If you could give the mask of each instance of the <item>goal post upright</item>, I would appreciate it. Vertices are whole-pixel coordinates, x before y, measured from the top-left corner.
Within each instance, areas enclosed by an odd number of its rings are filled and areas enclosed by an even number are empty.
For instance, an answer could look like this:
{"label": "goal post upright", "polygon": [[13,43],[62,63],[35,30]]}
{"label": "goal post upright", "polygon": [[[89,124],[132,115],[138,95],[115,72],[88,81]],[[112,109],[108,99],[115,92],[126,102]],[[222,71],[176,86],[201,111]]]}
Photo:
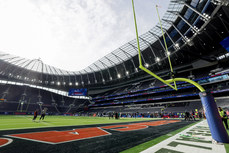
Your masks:
{"label": "goal post upright", "polygon": [[[215,141],[225,143],[229,143],[229,138],[226,130],[224,126],[218,111],[216,103],[211,93],[206,91],[201,85],[194,81],[186,78],[174,78],[172,75],[172,79],[166,80],[165,80],[149,70],[143,66],[141,56],[141,52],[139,43],[139,39],[135,11],[134,4],[134,0],[132,0],[132,4],[133,10],[134,19],[136,35],[138,50],[139,68],[141,69],[150,75],[159,80],[170,87],[175,90],[178,90],[176,84],[176,82],[180,82],[180,81],[189,83],[193,85],[199,89],[200,91],[199,95],[202,103],[207,120],[210,130],[212,137]],[[171,72],[173,73],[173,70],[172,65],[168,51],[167,45],[164,34],[160,18],[158,11],[158,7],[156,6],[158,16],[161,28],[166,50]],[[170,84],[170,83],[174,83],[174,86]]]}

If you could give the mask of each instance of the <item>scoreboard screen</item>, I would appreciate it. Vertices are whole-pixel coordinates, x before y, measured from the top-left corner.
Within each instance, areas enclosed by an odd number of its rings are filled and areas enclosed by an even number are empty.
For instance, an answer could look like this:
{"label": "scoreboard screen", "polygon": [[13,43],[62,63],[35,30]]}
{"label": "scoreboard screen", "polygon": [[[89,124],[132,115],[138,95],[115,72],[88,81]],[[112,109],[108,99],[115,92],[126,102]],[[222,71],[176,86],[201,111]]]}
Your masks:
{"label": "scoreboard screen", "polygon": [[220,43],[229,53],[229,37],[227,37],[222,41]]}
{"label": "scoreboard screen", "polygon": [[71,89],[69,90],[69,94],[67,95],[72,96],[87,96],[87,89],[85,88],[81,88],[79,89]]}

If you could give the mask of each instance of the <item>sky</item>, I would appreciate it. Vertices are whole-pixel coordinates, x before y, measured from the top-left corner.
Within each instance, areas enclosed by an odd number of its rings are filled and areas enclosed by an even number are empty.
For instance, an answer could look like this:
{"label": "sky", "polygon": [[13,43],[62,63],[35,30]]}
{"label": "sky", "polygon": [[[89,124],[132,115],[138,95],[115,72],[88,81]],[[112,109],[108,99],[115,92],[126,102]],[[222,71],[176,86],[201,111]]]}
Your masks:
{"label": "sky", "polygon": [[[78,71],[83,69],[90,65],[104,56],[128,42],[136,38],[131,0],[0,0],[0,51],[29,59],[36,59],[40,58],[44,63],[61,69],[72,71]],[[143,34],[152,28],[158,23],[155,5],[159,5],[159,11],[161,19],[168,7],[169,0],[134,0],[138,25],[139,35]]]}

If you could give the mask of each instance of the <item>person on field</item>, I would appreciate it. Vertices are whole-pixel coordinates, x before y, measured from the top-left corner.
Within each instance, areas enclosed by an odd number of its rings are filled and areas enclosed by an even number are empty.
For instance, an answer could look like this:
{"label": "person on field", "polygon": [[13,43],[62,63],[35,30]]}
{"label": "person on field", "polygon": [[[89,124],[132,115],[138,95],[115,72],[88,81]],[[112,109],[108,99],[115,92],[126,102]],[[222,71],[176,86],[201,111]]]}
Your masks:
{"label": "person on field", "polygon": [[190,118],[190,114],[187,110],[185,113],[185,120],[188,120],[189,122]]}
{"label": "person on field", "polygon": [[195,122],[195,113],[196,112],[192,111],[192,118]]}
{"label": "person on field", "polygon": [[220,116],[226,127],[226,129],[228,129],[227,116],[225,111],[222,111],[224,110],[220,107],[218,107],[218,109]]}
{"label": "person on field", "polygon": [[110,120],[112,116],[112,112],[109,112],[108,115],[108,116]]}
{"label": "person on field", "polygon": [[47,108],[44,108],[41,112],[41,116],[39,120],[41,120],[42,119],[43,121],[46,114]]}
{"label": "person on field", "polygon": [[119,113],[117,112],[115,112],[115,119],[119,119]]}
{"label": "person on field", "polygon": [[37,108],[34,112],[34,116],[33,121],[35,121],[37,117],[38,113]]}

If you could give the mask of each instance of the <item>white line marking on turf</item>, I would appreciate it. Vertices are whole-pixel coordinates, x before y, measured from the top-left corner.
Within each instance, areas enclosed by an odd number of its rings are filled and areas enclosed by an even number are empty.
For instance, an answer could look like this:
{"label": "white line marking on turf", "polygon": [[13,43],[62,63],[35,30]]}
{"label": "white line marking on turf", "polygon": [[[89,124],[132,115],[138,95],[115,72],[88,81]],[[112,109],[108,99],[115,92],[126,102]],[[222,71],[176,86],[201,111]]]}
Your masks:
{"label": "white line marking on turf", "polygon": [[0,139],[5,139],[9,141],[5,144],[1,145],[0,146],[1,147],[5,146],[13,142],[13,140],[8,138],[1,138],[0,136]]}
{"label": "white line marking on turf", "polygon": [[[79,133],[77,132],[69,132],[73,134],[79,135]],[[75,130],[74,128],[73,130]]]}
{"label": "white line marking on turf", "polygon": [[[180,135],[187,135],[186,131],[187,132],[189,132],[198,126],[209,128],[206,120],[205,120],[198,123],[196,124],[173,136],[151,147],[141,152],[142,153],[153,153],[163,148],[181,152],[186,153],[226,153],[224,146],[225,145],[220,145],[209,143],[197,142],[191,141],[187,141],[177,140],[177,138],[180,138]],[[213,137],[209,136],[205,136],[201,135],[200,137],[198,134],[198,137],[205,138],[200,140],[211,141]],[[212,148],[212,150],[208,150],[203,148],[199,148],[191,146],[188,146],[189,144],[192,145],[194,145],[202,147],[207,147]],[[178,143],[178,145],[176,147],[170,146],[167,145],[172,142]],[[183,143],[188,145],[187,146],[179,144],[179,143]]]}
{"label": "white line marking on turf", "polygon": [[[105,132],[106,133],[108,133],[106,135],[98,136],[91,137],[87,138],[83,138],[75,140],[66,141],[57,143],[48,142],[39,140],[32,139],[19,137],[15,136],[10,136],[12,135],[14,134],[9,135],[5,135],[3,136],[14,138],[22,139],[31,141],[45,143],[54,145],[59,144],[71,142],[76,141],[88,139],[99,137],[110,135],[112,135],[112,134],[104,130],[99,127],[95,127]],[[32,133],[41,133],[39,132],[29,132]],[[19,133],[22,134],[29,134],[27,133]],[[84,128],[80,128],[78,129],[82,129]],[[52,131],[56,131],[58,130],[54,130]],[[47,132],[49,131],[45,131],[43,132]]]}
{"label": "white line marking on turf", "polygon": [[[23,129],[27,129],[40,128],[55,127],[61,127],[72,126],[76,126],[91,125],[96,125],[94,124],[74,124],[76,125],[72,124],[67,124],[57,125],[53,124],[52,126],[39,126],[33,127],[35,126],[31,127],[24,127],[20,128],[22,127],[14,128],[8,128],[0,129],[0,131],[8,130]],[[113,124],[124,123],[122,124],[126,123],[130,123],[126,121],[124,122],[117,122],[111,123],[113,122],[107,123],[96,123],[98,124],[102,124],[100,125],[105,124]],[[61,121],[59,122],[57,121],[51,123],[64,123]],[[138,122],[142,120],[136,120],[138,121],[133,121],[133,123],[135,122],[139,123]],[[156,119],[156,120],[160,120],[161,119]],[[93,122],[97,122],[99,121],[95,121]],[[155,121],[155,120],[151,120],[154,121]],[[32,121],[31,124],[33,123]],[[38,123],[40,122],[35,122]],[[151,121],[150,119],[149,121]],[[16,122],[15,124],[17,124]],[[26,122],[25,124],[27,124]],[[30,124],[29,122],[28,124]],[[9,125],[8,123],[7,125]]]}
{"label": "white line marking on turf", "polygon": [[8,137],[21,139],[26,140],[37,142],[45,143],[55,145],[56,143],[49,142],[43,141],[32,139],[19,137],[7,135],[3,135],[7,137]]}

